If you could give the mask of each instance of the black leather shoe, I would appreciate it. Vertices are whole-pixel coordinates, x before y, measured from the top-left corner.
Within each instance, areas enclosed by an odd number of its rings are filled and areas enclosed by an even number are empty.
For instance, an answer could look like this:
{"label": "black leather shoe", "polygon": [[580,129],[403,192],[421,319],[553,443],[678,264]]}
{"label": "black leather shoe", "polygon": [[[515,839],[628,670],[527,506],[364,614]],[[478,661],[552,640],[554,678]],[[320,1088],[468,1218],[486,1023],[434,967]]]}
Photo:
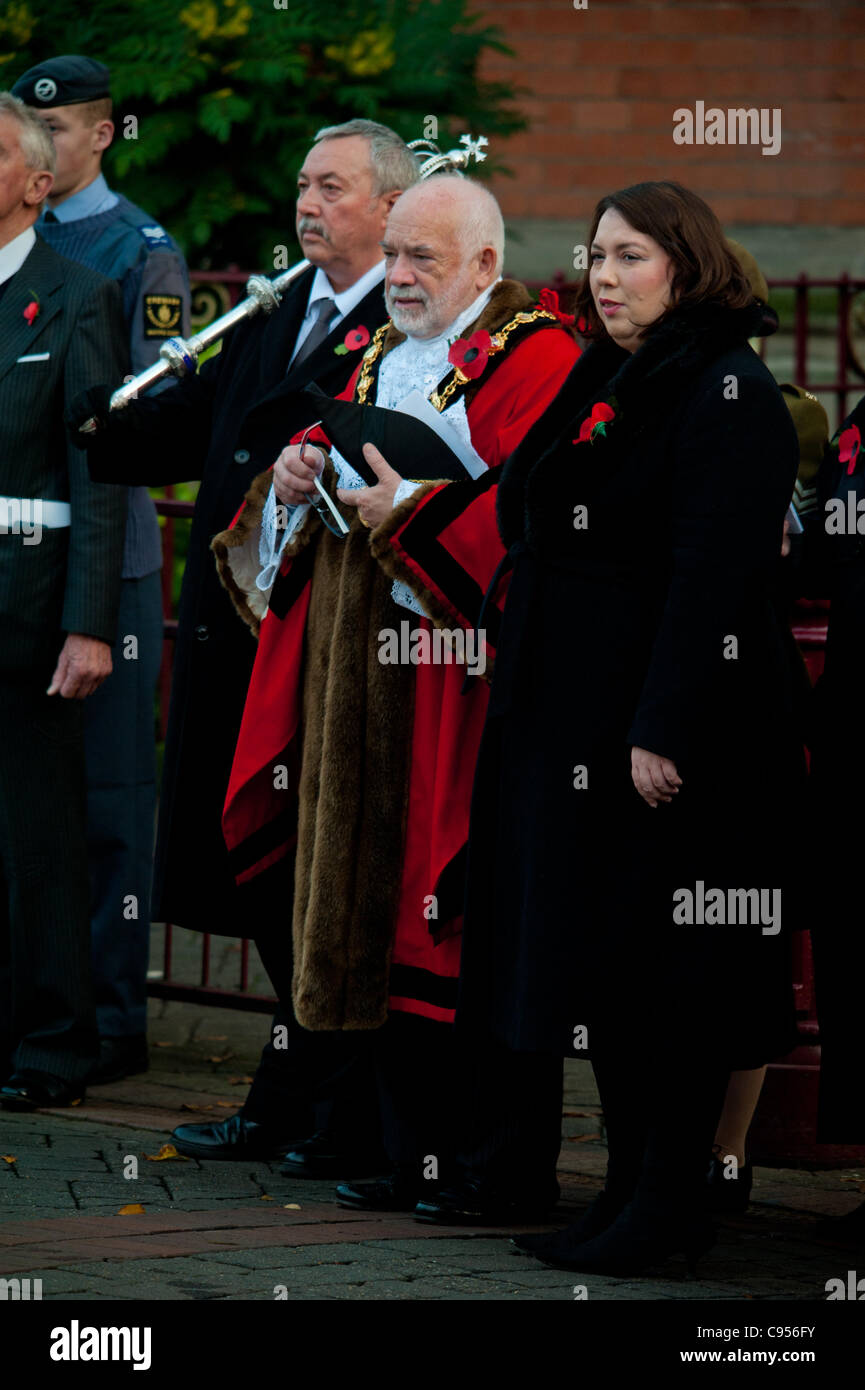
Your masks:
{"label": "black leather shoe", "polygon": [[354,1155],[340,1150],[338,1146],[325,1131],[320,1131],[285,1154],[285,1161],[280,1168],[280,1173],[287,1177],[307,1179],[331,1179],[350,1174],[357,1177],[371,1176],[380,1173],[388,1167],[386,1158],[367,1155]]}
{"label": "black leather shoe", "polygon": [[84,1099],[85,1089],[82,1083],[71,1083],[49,1074],[35,1071],[25,1071],[11,1076],[0,1089],[0,1103],[8,1110],[26,1111],[35,1109],[76,1106]]}
{"label": "black leather shoe", "polygon": [[386,1177],[374,1181],[351,1183],[340,1183],[336,1189],[337,1203],[342,1206],[360,1210],[413,1212],[418,1200],[419,1184],[414,1176],[401,1173],[394,1173]]}
{"label": "black leather shoe", "polygon": [[494,1189],[477,1179],[467,1179],[418,1201],[413,1213],[416,1219],[428,1222],[442,1224],[484,1223],[499,1224],[510,1222],[541,1220],[556,1203],[559,1197],[558,1183],[543,1194],[505,1193],[500,1189]]}
{"label": "black leather shoe", "polygon": [[94,1085],[110,1083],[148,1071],[149,1057],[146,1037],[142,1035],[124,1036],[104,1037],[100,1039],[100,1059],[88,1078],[88,1084]]}
{"label": "black leather shoe", "polygon": [[240,1113],[224,1121],[181,1125],[172,1132],[171,1140],[179,1153],[200,1158],[222,1160],[271,1159],[281,1157],[298,1143],[297,1137],[279,1135],[269,1126],[247,1119]]}
{"label": "black leather shoe", "polygon": [[752,1163],[747,1162],[740,1166],[735,1178],[725,1176],[724,1154],[717,1152],[712,1155],[706,1174],[706,1210],[716,1213],[731,1214],[744,1214],[749,1206],[753,1179]]}
{"label": "black leather shoe", "polygon": [[709,1220],[701,1215],[668,1209],[656,1201],[649,1201],[639,1193],[621,1212],[613,1223],[592,1239],[576,1242],[567,1230],[558,1232],[532,1252],[539,1261],[554,1268],[624,1277],[641,1274],[676,1253],[684,1253],[690,1274],[696,1274],[696,1260],[715,1243],[715,1232]]}
{"label": "black leather shoe", "polygon": [[511,1243],[520,1252],[536,1254],[558,1237],[567,1237],[573,1244],[582,1243],[600,1234],[614,1222],[630,1198],[630,1193],[615,1196],[603,1189],[578,1221],[558,1232],[533,1233],[511,1237]]}

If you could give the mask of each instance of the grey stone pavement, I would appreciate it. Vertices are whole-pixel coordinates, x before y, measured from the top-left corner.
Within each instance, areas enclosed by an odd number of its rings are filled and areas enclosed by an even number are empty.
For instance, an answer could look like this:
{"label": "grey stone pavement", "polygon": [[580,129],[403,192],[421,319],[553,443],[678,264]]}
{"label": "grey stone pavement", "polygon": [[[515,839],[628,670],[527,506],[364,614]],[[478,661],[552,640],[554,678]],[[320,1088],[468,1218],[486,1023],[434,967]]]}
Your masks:
{"label": "grey stone pavement", "polygon": [[[750,1213],[720,1222],[718,1244],[701,1262],[697,1279],[689,1279],[679,1258],[640,1280],[559,1273],[513,1252],[504,1229],[428,1226],[405,1216],[348,1212],[334,1204],[332,1184],[285,1179],[274,1162],[209,1162],[158,1157],[175,1124],[229,1116],[242,1101],[268,1026],[267,1015],[156,999],[150,1001],[151,1069],[144,1075],[91,1090],[79,1109],[20,1115],[0,1111],[0,1277],[40,1280],[42,1300],[415,1300],[572,1301],[578,1284],[597,1300],[825,1300],[825,1282],[856,1268],[856,1251],[839,1220],[865,1202],[865,1167],[849,1170],[758,1169]],[[605,1162],[602,1123],[590,1066],[576,1060],[567,1062],[560,1171],[563,1199],[554,1226],[573,1220],[600,1188]],[[237,948],[214,942],[220,969]],[[253,967],[252,987],[264,988]]]}

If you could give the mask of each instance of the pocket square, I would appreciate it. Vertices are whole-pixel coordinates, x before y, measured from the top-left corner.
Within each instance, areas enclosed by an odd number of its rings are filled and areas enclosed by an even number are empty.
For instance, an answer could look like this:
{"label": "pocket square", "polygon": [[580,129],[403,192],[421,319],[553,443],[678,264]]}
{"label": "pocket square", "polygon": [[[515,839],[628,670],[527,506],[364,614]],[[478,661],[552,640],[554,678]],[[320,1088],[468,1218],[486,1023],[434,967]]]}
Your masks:
{"label": "pocket square", "polygon": [[45,353],[40,353],[24,355],[16,359],[17,364],[23,363],[43,361],[49,360],[50,356],[50,352],[43,352]]}

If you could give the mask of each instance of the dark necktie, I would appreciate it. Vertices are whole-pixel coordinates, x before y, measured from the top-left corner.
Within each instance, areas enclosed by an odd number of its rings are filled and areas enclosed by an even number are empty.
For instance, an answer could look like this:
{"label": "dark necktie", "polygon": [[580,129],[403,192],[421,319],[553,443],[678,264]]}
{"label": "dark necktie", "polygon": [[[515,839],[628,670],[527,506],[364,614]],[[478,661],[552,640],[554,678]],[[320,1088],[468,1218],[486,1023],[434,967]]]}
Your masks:
{"label": "dark necktie", "polygon": [[321,298],[313,305],[319,315],[290,365],[292,370],[308,358],[325,339],[328,335],[332,319],[339,313],[338,307],[333,299],[327,298]]}
{"label": "dark necktie", "polygon": [[52,210],[48,209],[44,215],[44,221],[47,223],[58,223],[59,220]]}

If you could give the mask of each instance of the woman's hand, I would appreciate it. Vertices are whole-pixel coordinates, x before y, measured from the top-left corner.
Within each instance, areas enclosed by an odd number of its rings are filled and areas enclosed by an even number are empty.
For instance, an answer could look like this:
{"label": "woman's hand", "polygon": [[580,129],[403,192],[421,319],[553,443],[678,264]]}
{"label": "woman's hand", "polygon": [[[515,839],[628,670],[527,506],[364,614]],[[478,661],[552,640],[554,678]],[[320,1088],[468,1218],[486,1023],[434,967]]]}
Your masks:
{"label": "woman's hand", "polygon": [[363,455],[379,481],[374,486],[360,489],[337,489],[337,497],[345,504],[356,507],[361,520],[368,528],[374,529],[392,513],[395,493],[403,479],[386,461],[375,445],[368,443],[363,446]]}
{"label": "woman's hand", "polygon": [[661,802],[670,802],[682,784],[675,765],[671,760],[634,745],[631,750],[631,762],[632,780],[637,791],[650,806],[654,808]]}

